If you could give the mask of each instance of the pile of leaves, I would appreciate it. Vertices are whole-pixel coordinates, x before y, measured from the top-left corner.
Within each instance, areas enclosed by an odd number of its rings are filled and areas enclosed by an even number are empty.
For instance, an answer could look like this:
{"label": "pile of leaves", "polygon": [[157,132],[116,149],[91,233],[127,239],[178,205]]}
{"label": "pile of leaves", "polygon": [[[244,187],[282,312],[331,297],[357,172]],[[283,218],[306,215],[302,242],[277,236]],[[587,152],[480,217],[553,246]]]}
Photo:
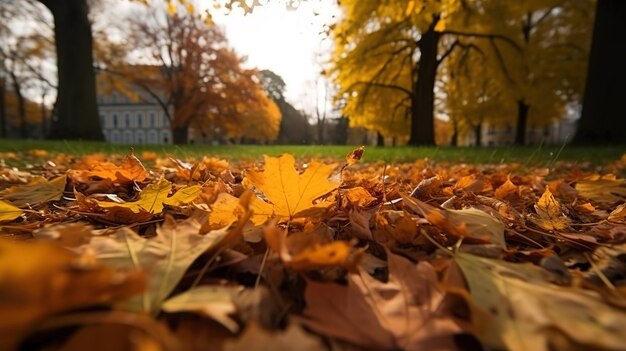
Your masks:
{"label": "pile of leaves", "polygon": [[[356,350],[360,349],[447,350],[503,349],[518,350],[612,350],[626,348],[626,180],[622,179],[626,158],[601,166],[557,163],[549,169],[513,164],[489,165],[440,164],[425,160],[396,165],[358,163],[364,150],[359,147],[338,163],[294,159],[291,155],[267,157],[259,164],[233,164],[214,158],[182,160],[151,154],[119,156],[91,155],[80,157],[34,150],[25,155],[0,154],[0,350],[34,350]],[[13,161],[23,165],[19,168],[7,166]]]}

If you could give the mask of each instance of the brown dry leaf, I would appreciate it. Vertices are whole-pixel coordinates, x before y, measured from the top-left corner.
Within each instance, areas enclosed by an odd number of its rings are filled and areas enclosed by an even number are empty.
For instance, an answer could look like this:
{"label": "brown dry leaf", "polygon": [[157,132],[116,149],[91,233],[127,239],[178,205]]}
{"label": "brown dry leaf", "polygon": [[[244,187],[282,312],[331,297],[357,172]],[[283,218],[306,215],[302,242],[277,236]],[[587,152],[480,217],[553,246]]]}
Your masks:
{"label": "brown dry leaf", "polygon": [[137,201],[131,202],[117,202],[101,201],[91,198],[86,198],[75,193],[78,205],[84,210],[102,212],[107,220],[118,223],[132,223],[145,221],[150,219],[154,215],[162,214],[165,205],[175,206],[179,206],[190,203],[199,196],[202,190],[200,186],[196,185],[192,186],[185,186],[169,197],[168,197],[173,185],[162,177],[158,181],[149,185],[140,192]]}
{"label": "brown dry leaf", "polygon": [[249,171],[244,180],[245,186],[253,186],[261,191],[273,205],[275,215],[284,219],[299,218],[318,215],[324,211],[332,202],[313,202],[319,198],[338,188],[339,183],[327,180],[335,167],[313,161],[302,174],[298,174],[295,169],[295,161],[292,155],[285,154],[278,158],[265,156],[265,171]]}
{"label": "brown dry leaf", "polygon": [[145,288],[144,275],[137,271],[117,270],[95,262],[92,258],[79,256],[50,242],[20,242],[1,239],[0,244],[0,289],[2,296],[0,300],[0,350],[11,350],[34,323],[47,316],[57,313],[87,306],[107,303],[139,293]]}
{"label": "brown dry leaf", "polygon": [[623,221],[626,217],[626,203],[620,205],[613,210],[609,215],[607,219],[610,221],[615,222]]}
{"label": "brown dry leaf", "polygon": [[91,226],[81,222],[75,222],[77,223],[58,224],[42,228],[33,232],[33,236],[39,239],[44,239],[53,240],[62,246],[67,247],[76,247],[89,243],[95,229]]}
{"label": "brown dry leaf", "polygon": [[326,347],[320,339],[303,331],[297,324],[292,323],[283,331],[267,331],[263,329],[256,322],[250,322],[242,335],[233,341],[225,341],[223,351],[273,351],[280,350],[303,351],[313,351],[326,350]]}
{"label": "brown dry leaf", "polygon": [[601,202],[612,203],[619,201],[626,201],[626,181],[623,179],[598,179],[596,180],[588,180],[578,181],[575,187],[581,196],[592,200]]}
{"label": "brown dry leaf", "polygon": [[513,184],[509,178],[506,179],[508,180],[495,190],[495,198],[502,200],[503,200],[508,197],[518,193],[518,189],[519,187]]}
{"label": "brown dry leaf", "polygon": [[355,164],[359,161],[360,161],[364,153],[364,146],[361,146],[353,150],[346,155],[346,165],[351,165]]}
{"label": "brown dry leaf", "polygon": [[472,192],[478,194],[483,193],[487,193],[493,191],[492,185],[484,179],[478,178],[474,175],[470,175],[461,178],[454,186],[455,189],[462,189],[465,191]]}
{"label": "brown dry leaf", "polygon": [[60,200],[64,191],[66,183],[66,176],[64,175],[49,180],[49,181],[42,177],[35,178],[25,185],[14,186],[6,189],[0,192],[0,199],[9,201],[16,206],[21,207],[30,205],[32,206],[43,202]]}
{"label": "brown dry leaf", "polygon": [[423,215],[429,222],[448,234],[475,240],[482,242],[488,242],[502,247],[506,247],[506,243],[504,237],[504,224],[492,216],[483,211],[474,208],[470,208],[459,210],[439,209],[411,197],[403,196],[405,206]]}
{"label": "brown dry leaf", "polygon": [[578,211],[584,213],[590,214],[594,212],[595,212],[596,208],[590,203],[588,202],[586,203],[580,204],[575,206],[574,208]]}
{"label": "brown dry leaf", "polygon": [[358,263],[361,253],[360,251],[354,252],[352,246],[343,241],[330,241],[312,232],[303,232],[297,233],[287,236],[287,229],[279,228],[274,221],[268,223],[264,229],[264,238],[269,248],[278,253],[285,266],[295,270],[307,270],[325,267],[343,267],[350,270],[354,269]]}
{"label": "brown dry leaf", "polygon": [[534,206],[537,214],[530,217],[531,221],[540,227],[546,230],[561,230],[567,228],[569,221],[567,217],[563,213],[560,203],[553,196],[548,187],[547,186],[542,196]]}
{"label": "brown dry leaf", "polygon": [[70,170],[69,174],[72,179],[78,182],[85,183],[90,183],[92,177],[107,179],[120,184],[124,184],[143,181],[147,179],[149,175],[147,171],[139,159],[132,153],[125,157],[123,163],[119,166],[109,162],[94,162],[91,164],[86,164],[87,170]]}
{"label": "brown dry leaf", "polygon": [[370,194],[365,188],[359,186],[342,191],[342,195],[344,195],[350,205],[364,208],[368,207],[374,203],[377,199]]}
{"label": "brown dry leaf", "polygon": [[197,312],[210,318],[218,322],[233,333],[239,332],[239,325],[230,315],[235,313],[237,307],[234,302],[234,296],[245,288],[241,286],[199,286],[172,297],[162,303],[162,310],[169,313],[184,312]]}
{"label": "brown dry leaf", "polygon": [[10,222],[20,217],[23,212],[22,210],[18,208],[7,202],[3,201],[0,200],[0,223],[6,222]]}
{"label": "brown dry leaf", "polygon": [[357,273],[349,274],[347,286],[330,283],[308,282],[305,293],[306,305],[303,322],[306,327],[327,336],[342,339],[368,349],[437,350],[449,350],[454,349],[452,335],[461,330],[443,305],[445,293],[437,288],[438,282],[437,275],[433,267],[427,262],[421,262],[416,265],[401,257],[388,252],[389,270],[389,279],[387,283],[383,283],[373,278],[362,269]]}
{"label": "brown dry leaf", "polygon": [[583,345],[585,349],[607,349],[615,350],[624,348],[624,323],[626,312],[612,307],[604,303],[601,297],[592,291],[550,284],[552,277],[547,271],[530,264],[517,264],[474,256],[470,254],[459,253],[454,256],[455,261],[460,267],[469,286],[473,310],[473,321],[478,337],[488,348],[518,351],[544,351],[551,350],[554,332],[567,336],[568,346],[561,349],[571,349],[576,345]]}
{"label": "brown dry leaf", "polygon": [[205,235],[199,235],[200,224],[191,219],[179,222],[168,216],[162,226],[158,227],[156,236],[148,239],[141,237],[127,227],[122,228],[110,236],[101,236],[93,237],[90,243],[81,248],[86,251],[93,252],[98,259],[115,267],[142,269],[149,272],[148,289],[143,295],[130,301],[127,305],[128,310],[156,313],[160,310],[162,301],[167,298],[183,276],[187,269],[197,257],[209,249],[217,245],[225,238],[228,233],[226,229],[209,232]]}

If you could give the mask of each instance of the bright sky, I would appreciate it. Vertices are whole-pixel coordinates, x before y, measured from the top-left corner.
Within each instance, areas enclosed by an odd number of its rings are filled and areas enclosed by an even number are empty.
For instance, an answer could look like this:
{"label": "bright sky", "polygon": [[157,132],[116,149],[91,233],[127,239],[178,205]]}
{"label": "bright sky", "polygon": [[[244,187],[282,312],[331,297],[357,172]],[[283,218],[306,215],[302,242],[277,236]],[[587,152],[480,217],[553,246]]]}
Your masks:
{"label": "bright sky", "polygon": [[287,100],[295,106],[311,113],[315,110],[315,81],[320,78],[320,72],[332,46],[331,39],[323,35],[324,25],[333,23],[339,11],[334,0],[316,0],[302,1],[297,9],[287,9],[285,1],[274,0],[254,9],[252,14],[244,15],[242,9],[236,8],[229,14],[225,14],[224,10],[212,11],[214,21],[225,29],[227,36],[232,47],[240,54],[248,57],[248,65],[263,69],[270,69],[282,77],[287,84],[286,91]]}

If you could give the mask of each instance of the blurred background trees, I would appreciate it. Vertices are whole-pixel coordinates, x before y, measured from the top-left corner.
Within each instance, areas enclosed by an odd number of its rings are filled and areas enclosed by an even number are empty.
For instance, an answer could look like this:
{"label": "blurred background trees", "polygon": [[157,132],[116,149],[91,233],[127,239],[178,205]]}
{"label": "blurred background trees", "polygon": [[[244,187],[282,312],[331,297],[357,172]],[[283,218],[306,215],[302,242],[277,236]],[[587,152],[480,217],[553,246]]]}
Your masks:
{"label": "blurred background trees", "polygon": [[[337,3],[342,14],[326,27],[334,46],[310,95],[319,96],[322,83],[326,102],[307,114],[285,99],[286,82],[274,72],[254,69],[231,47],[223,30],[213,23],[209,11],[227,11],[239,7],[250,13],[258,4],[239,0],[183,1],[134,1],[135,12],[122,11],[124,20],[112,25],[98,25],[112,20],[103,13],[128,2],[107,0],[28,1],[6,0],[0,6],[0,136],[8,136],[8,130],[21,137],[44,135],[56,138],[102,139],[102,133],[95,87],[118,91],[136,100],[149,99],[161,106],[175,143],[193,142],[190,133],[218,142],[344,143],[352,127],[359,127],[395,145],[492,145],[566,141],[573,137],[573,130],[560,131],[559,138],[547,138],[556,125],[574,124],[582,109],[576,143],[625,143],[625,108],[621,100],[620,84],[626,76],[626,50],[618,41],[625,32],[625,4],[617,0],[532,0],[517,2],[490,0],[396,0],[368,1],[344,0]],[[214,10],[209,5],[218,1],[227,7]],[[363,135],[363,141],[376,139]]]}

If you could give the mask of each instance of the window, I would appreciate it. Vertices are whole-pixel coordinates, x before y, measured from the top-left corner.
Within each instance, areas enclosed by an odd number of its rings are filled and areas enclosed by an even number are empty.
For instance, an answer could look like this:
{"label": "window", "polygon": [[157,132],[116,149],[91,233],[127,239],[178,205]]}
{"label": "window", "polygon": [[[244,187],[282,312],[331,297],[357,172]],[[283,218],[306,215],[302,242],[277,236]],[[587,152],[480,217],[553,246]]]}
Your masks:
{"label": "window", "polygon": [[113,127],[116,128],[118,127],[118,118],[117,114],[113,114]]}
{"label": "window", "polygon": [[126,144],[132,144],[133,142],[133,136],[131,131],[125,130],[123,136],[123,143]]}
{"label": "window", "polygon": [[128,129],[130,126],[130,115],[131,114],[127,113],[125,115],[125,125]]}
{"label": "window", "polygon": [[111,142],[114,143],[119,143],[120,139],[119,132],[117,131],[113,131],[111,134]]}
{"label": "window", "polygon": [[156,126],[156,114],[153,112],[151,112],[150,115],[150,127],[155,128]]}
{"label": "window", "polygon": [[169,127],[169,121],[168,117],[164,114],[163,115],[163,126],[165,127]]}
{"label": "window", "polygon": [[154,130],[150,130],[148,133],[148,143],[151,144],[158,144],[157,132]]}
{"label": "window", "polygon": [[117,96],[115,92],[114,91],[111,95],[111,103],[116,103],[117,97]]}
{"label": "window", "polygon": [[144,144],[145,140],[145,136],[144,131],[140,130],[138,130],[135,134],[135,143],[138,144]]}
{"label": "window", "polygon": [[136,117],[137,119],[137,126],[138,128],[142,128],[143,120],[142,122],[143,116],[143,114],[141,113],[137,113]]}
{"label": "window", "polygon": [[170,142],[170,136],[168,131],[163,131],[162,134],[162,142],[165,144],[169,144]]}

